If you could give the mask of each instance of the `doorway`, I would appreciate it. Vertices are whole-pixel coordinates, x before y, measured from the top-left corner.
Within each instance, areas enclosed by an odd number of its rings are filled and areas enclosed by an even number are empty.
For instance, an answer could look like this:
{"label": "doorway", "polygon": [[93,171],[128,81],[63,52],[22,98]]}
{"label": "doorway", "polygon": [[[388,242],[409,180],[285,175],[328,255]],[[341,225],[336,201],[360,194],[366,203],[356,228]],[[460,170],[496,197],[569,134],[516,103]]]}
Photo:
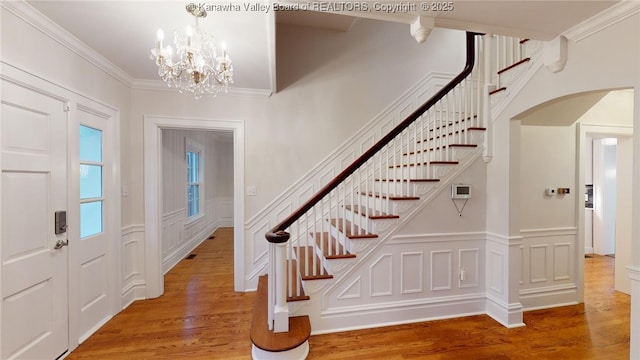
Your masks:
{"label": "doorway", "polygon": [[245,291],[244,242],[244,122],[235,120],[219,120],[153,116],[144,116],[144,172],[145,176],[144,187],[145,231],[145,247],[146,298],[156,298],[164,293],[163,258],[163,252],[161,240],[163,199],[162,188],[162,131],[170,129],[231,132],[233,139],[233,214],[234,236],[234,290],[239,291]]}
{"label": "doorway", "polygon": [[161,241],[163,257],[163,274],[167,272],[220,227],[233,227],[233,132],[227,131],[176,129],[163,129],[162,134],[162,192],[163,196]]}
{"label": "doorway", "polygon": [[585,189],[584,226],[584,235],[585,257],[596,256],[606,256],[614,258],[615,289],[626,294],[630,294],[632,286],[624,268],[631,263],[631,210],[632,206],[630,194],[632,186],[633,142],[631,128],[606,128],[594,126],[584,126],[584,160],[583,164]]}

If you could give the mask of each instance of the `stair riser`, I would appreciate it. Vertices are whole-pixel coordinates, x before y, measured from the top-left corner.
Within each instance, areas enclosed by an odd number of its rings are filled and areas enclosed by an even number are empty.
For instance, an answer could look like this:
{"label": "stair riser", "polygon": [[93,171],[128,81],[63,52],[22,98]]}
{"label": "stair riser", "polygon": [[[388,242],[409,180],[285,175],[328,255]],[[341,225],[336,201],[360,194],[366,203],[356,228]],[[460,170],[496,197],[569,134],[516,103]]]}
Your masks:
{"label": "stair riser", "polygon": [[[370,206],[375,206],[375,209],[388,214],[400,215],[405,209],[407,203],[413,203],[413,200],[391,200],[368,196]],[[366,200],[367,196],[363,195],[360,198],[361,203],[364,204]]]}
{"label": "stair riser", "polygon": [[404,155],[402,158],[402,164],[410,164],[423,163],[427,162],[427,158],[430,161],[439,161],[446,160],[461,161],[472,155],[476,147],[452,147],[447,150],[437,150],[431,151],[427,154],[421,153]]}
{"label": "stair riser", "polygon": [[390,170],[390,176],[395,179],[407,179],[411,178],[413,179],[434,178],[438,179],[443,177],[450,173],[457,165],[451,164],[432,164],[428,166],[424,165],[415,166],[393,169]]}
{"label": "stair riser", "polygon": [[374,186],[374,191],[380,193],[388,193],[400,196],[420,196],[426,194],[427,189],[437,186],[437,181],[436,183],[426,182],[394,182],[386,183],[388,182],[376,182]]}
{"label": "stair riser", "polygon": [[[366,232],[375,234],[379,234],[382,230],[386,228],[383,223],[393,219],[371,219],[365,216],[349,211],[347,211],[346,216],[349,221],[357,225],[361,228],[365,229]],[[368,204],[371,206],[373,204]]]}

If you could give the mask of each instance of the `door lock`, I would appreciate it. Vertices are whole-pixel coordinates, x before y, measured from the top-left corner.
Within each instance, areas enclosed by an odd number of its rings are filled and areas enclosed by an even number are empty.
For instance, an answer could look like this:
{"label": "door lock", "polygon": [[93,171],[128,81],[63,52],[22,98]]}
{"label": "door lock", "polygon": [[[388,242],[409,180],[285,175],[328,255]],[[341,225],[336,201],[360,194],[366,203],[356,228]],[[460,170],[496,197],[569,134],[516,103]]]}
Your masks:
{"label": "door lock", "polygon": [[61,234],[66,232],[68,227],[67,222],[66,215],[67,215],[66,211],[62,210],[58,211],[55,211],[54,216],[54,221],[55,225],[54,232],[57,235]]}
{"label": "door lock", "polygon": [[54,248],[56,250],[60,249],[66,246],[68,246],[68,240],[58,240],[55,245]]}

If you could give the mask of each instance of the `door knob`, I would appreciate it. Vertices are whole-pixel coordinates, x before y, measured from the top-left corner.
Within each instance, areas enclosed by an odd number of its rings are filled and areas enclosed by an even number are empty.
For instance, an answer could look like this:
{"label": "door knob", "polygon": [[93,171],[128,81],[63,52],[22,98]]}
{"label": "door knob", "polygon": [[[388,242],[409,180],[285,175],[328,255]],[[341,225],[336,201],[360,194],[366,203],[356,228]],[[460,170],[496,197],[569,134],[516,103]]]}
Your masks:
{"label": "door knob", "polygon": [[68,240],[58,240],[53,248],[57,250],[63,248],[64,246],[68,246]]}

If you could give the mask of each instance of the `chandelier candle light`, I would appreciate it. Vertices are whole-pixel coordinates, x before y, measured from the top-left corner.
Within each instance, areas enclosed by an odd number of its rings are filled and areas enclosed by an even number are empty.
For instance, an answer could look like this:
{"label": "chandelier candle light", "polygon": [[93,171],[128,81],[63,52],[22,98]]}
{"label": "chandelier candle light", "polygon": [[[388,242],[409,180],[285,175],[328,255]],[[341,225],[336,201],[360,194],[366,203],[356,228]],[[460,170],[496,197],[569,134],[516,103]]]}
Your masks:
{"label": "chandelier candle light", "polygon": [[188,26],[184,36],[174,30],[175,59],[172,45],[163,46],[164,34],[162,29],[157,30],[157,46],[150,51],[158,67],[158,75],[171,87],[176,88],[181,92],[191,92],[197,100],[207,93],[215,95],[221,91],[227,92],[228,85],[233,82],[233,66],[226,50],[226,45],[222,43],[222,56],[217,56],[214,38],[199,27],[198,19],[206,17],[207,13],[203,7],[192,3],[186,6],[186,10],[195,17],[195,27]]}

